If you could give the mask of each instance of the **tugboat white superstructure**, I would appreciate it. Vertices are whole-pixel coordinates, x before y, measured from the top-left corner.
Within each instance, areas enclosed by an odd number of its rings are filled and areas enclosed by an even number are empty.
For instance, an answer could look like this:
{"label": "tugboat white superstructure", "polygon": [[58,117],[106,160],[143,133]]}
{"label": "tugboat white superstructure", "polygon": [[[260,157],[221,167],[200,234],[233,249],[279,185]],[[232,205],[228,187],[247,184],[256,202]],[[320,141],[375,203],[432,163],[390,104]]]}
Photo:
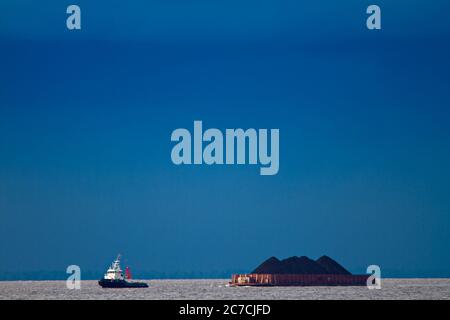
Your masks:
{"label": "tugboat white superstructure", "polygon": [[120,260],[121,256],[119,254],[116,259],[108,269],[103,278],[97,283],[104,288],[146,288],[149,286],[145,283],[141,282],[130,282],[126,280],[123,274],[120,264]]}

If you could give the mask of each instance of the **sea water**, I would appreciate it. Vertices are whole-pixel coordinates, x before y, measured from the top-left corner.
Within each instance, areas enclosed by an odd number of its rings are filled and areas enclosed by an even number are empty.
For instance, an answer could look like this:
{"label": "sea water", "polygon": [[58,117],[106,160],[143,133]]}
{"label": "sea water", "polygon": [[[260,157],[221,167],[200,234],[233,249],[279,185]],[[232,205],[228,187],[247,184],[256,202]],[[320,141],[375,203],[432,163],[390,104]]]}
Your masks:
{"label": "sea water", "polygon": [[205,279],[201,280],[146,280],[150,287],[145,289],[102,289],[96,281],[82,281],[80,290],[68,290],[65,281],[0,281],[0,299],[122,299],[225,299],[304,299],[446,299],[450,299],[450,279],[383,279],[381,290],[370,290],[365,287],[233,287],[227,286],[228,279]]}

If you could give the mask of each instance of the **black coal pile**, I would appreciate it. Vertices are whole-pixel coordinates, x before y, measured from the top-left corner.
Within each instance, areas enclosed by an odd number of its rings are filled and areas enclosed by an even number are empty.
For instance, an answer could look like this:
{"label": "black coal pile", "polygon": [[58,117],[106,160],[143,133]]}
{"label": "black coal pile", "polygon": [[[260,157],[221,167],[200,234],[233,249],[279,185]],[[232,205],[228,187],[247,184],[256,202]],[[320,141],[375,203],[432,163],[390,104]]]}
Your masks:
{"label": "black coal pile", "polygon": [[317,260],[313,260],[305,256],[298,257],[294,256],[283,260],[280,260],[275,257],[269,258],[256,268],[252,273],[255,274],[330,274],[349,275],[352,274],[334,260],[327,256],[323,256]]}
{"label": "black coal pile", "polygon": [[323,256],[317,260],[316,261],[317,265],[318,264],[328,272],[325,274],[335,274],[350,275],[351,273],[338,263],[334,260],[327,256]]}

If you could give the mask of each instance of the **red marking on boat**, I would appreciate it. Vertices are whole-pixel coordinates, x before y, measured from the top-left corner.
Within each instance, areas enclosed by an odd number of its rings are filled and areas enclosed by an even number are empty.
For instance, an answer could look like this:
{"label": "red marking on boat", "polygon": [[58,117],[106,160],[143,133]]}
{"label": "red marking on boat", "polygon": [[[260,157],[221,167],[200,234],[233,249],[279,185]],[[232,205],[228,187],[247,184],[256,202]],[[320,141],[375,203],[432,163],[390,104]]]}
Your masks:
{"label": "red marking on boat", "polygon": [[126,267],[126,279],[130,280],[131,278],[132,280],[132,277],[129,267]]}

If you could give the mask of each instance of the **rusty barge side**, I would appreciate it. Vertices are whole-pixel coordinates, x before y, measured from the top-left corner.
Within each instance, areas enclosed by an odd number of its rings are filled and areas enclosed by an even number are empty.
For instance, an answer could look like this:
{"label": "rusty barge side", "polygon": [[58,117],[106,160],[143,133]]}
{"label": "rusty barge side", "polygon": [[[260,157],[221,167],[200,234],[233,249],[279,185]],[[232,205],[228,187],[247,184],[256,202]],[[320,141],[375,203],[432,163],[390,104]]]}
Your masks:
{"label": "rusty barge side", "polygon": [[338,275],[330,274],[234,274],[230,283],[230,286],[366,286],[369,275],[344,275],[336,274]]}

